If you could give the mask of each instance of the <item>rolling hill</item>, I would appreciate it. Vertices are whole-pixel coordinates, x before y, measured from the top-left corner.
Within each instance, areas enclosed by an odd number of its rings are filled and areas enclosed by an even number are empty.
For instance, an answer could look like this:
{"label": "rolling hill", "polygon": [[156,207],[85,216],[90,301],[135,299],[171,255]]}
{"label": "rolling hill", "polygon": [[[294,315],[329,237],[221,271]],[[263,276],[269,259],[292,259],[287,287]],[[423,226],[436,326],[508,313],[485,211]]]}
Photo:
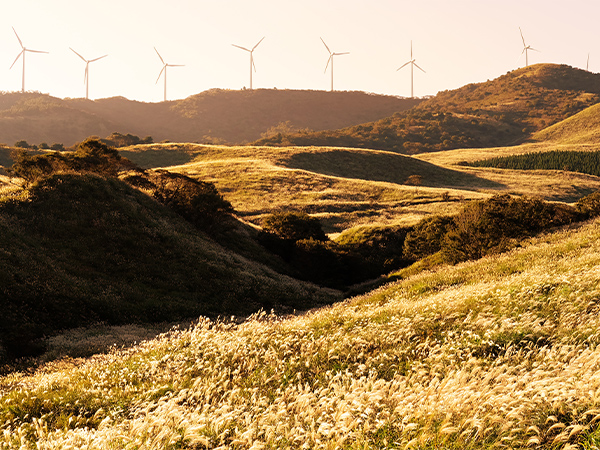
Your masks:
{"label": "rolling hill", "polygon": [[600,105],[593,105],[574,115],[564,120],[542,130],[536,133],[531,137],[531,141],[536,142],[543,142],[551,144],[575,144],[598,145],[600,142]]}
{"label": "rolling hill", "polygon": [[343,127],[379,119],[410,108],[420,102],[419,100],[354,92],[336,92],[289,90],[269,90],[265,89],[237,91],[214,89],[177,101],[150,103],[132,101],[119,97],[91,101],[82,99],[60,99],[37,93],[0,93],[0,142],[11,145],[17,141],[24,140],[31,144],[48,143],[60,143],[70,146],[92,135],[103,137],[115,131],[125,134],[129,133],[143,137],[152,136],[155,141],[242,143],[258,139],[262,135],[284,130],[308,129],[317,130]]}
{"label": "rolling hill", "polygon": [[523,141],[533,133],[573,115],[600,101],[600,75],[562,65],[538,64],[510,72],[494,80],[465,86],[454,90],[441,92],[408,111],[397,113],[385,119],[337,130],[317,132],[302,132],[275,136],[258,140],[255,145],[321,145],[366,148],[388,150],[408,154],[462,148],[493,147],[510,145]]}
{"label": "rolling hill", "polygon": [[[163,322],[201,315],[217,316],[222,314],[247,315],[260,309],[288,311],[310,307],[339,298],[337,294],[280,274],[255,261],[244,257],[218,244],[215,239],[148,195],[115,178],[106,178],[92,174],[56,174],[37,182],[26,190],[4,197],[0,205],[0,301],[3,312],[0,322],[0,343],[14,356],[35,352],[34,344],[41,336],[65,329],[101,322],[112,324]],[[223,222],[219,226],[229,229],[230,237],[236,224]]]}
{"label": "rolling hill", "polygon": [[0,379],[0,441],[6,448],[145,448],[149,449],[202,448],[360,448],[479,449],[483,448],[594,449],[600,444],[599,307],[600,222],[538,238],[509,254],[431,271],[396,282],[368,295],[297,317],[285,318],[259,315],[239,325],[201,320],[189,329],[177,330],[129,348],[83,360],[67,360],[46,366],[35,373],[13,373]]}

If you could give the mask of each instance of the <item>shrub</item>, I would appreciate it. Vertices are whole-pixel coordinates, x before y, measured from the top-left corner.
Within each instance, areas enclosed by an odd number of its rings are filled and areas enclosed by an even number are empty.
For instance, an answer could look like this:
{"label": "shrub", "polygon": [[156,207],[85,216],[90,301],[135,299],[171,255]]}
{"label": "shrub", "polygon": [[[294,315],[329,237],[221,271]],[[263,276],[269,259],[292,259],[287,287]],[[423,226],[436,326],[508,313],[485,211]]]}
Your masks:
{"label": "shrub", "polygon": [[230,215],[233,211],[231,204],[220,195],[213,183],[199,181],[181,174],[170,172],[166,170],[159,170],[151,173],[150,178],[152,185],[152,196],[160,202],[179,214],[195,225],[207,231],[211,231],[214,226],[220,223],[223,218]]}
{"label": "shrub", "polygon": [[595,192],[584,197],[577,201],[576,205],[576,209],[583,215],[588,218],[596,217],[600,215],[600,192]]}
{"label": "shrub", "polygon": [[507,195],[497,195],[487,200],[470,202],[463,209],[454,219],[454,223],[452,227],[445,235],[442,241],[442,251],[446,261],[454,263],[470,259],[476,259],[491,253],[496,253],[507,250],[518,240],[552,227],[566,224],[577,220],[581,217],[574,208],[563,205],[558,205],[531,198],[513,198]]}
{"label": "shrub", "polygon": [[15,163],[9,170],[10,174],[23,178],[29,185],[43,178],[59,172],[95,173],[103,176],[116,177],[120,170],[133,167],[133,163],[121,157],[116,150],[95,139],[87,139],[78,145],[77,149],[73,152],[56,152],[39,155],[32,155],[25,150],[21,149],[16,150],[11,156]]}
{"label": "shrub", "polygon": [[454,219],[447,216],[433,216],[422,220],[408,233],[404,242],[403,252],[406,257],[416,260],[424,258],[441,250],[443,237],[454,224]]}
{"label": "shrub", "polygon": [[262,223],[263,230],[276,235],[282,239],[294,242],[305,239],[311,239],[319,241],[324,241],[328,239],[324,232],[318,219],[314,218],[303,212],[288,211],[273,214],[265,218]]}

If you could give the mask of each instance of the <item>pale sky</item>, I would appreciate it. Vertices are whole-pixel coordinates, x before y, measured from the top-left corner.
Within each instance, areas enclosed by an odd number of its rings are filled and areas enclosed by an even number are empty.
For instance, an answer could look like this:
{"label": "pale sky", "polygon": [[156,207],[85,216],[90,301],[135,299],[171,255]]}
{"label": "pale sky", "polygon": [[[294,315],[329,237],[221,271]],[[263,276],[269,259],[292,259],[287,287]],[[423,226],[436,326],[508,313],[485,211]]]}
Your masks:
{"label": "pale sky", "polygon": [[26,48],[51,52],[47,54],[27,54],[25,89],[63,98],[85,97],[84,73],[85,63],[70,51],[69,46],[89,60],[107,54],[106,58],[90,64],[90,99],[123,96],[133,100],[157,102],[163,99],[163,82],[155,83],[162,66],[153,48],[157,48],[167,63],[186,65],[168,70],[168,99],[180,99],[213,88],[238,89],[249,85],[249,55],[231,44],[251,48],[264,36],[266,37],[253,53],[257,71],[253,76],[253,88],[330,90],[330,73],[323,73],[329,56],[319,37],[323,38],[333,52],[351,52],[335,59],[334,86],[336,90],[360,91],[410,97],[410,68],[395,71],[410,59],[410,43],[412,39],[416,62],[426,73],[415,70],[415,96],[434,95],[439,91],[457,88],[469,83],[493,79],[525,64],[519,26],[523,31],[526,43],[541,52],[530,52],[529,63],[561,63],[585,69],[589,52],[591,72],[600,72],[600,2],[596,0],[333,0],[13,0],[5,3],[0,20],[0,91],[21,91],[21,60],[8,70],[21,49],[11,27],[15,28]]}

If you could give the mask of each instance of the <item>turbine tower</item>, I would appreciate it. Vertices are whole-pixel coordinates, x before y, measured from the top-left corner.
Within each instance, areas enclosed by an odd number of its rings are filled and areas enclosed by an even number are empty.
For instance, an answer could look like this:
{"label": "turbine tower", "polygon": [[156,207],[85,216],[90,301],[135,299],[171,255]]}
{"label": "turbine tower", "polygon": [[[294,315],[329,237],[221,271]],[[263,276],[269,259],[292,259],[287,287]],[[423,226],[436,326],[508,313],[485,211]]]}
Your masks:
{"label": "turbine tower", "polygon": [[528,65],[528,51],[531,50],[539,52],[539,50],[537,50],[526,44],[525,42],[521,28],[519,26],[519,28],[523,43],[523,50],[521,54],[525,53],[526,59],[526,68]]}
{"label": "turbine tower", "polygon": [[165,62],[155,47],[154,48],[163,65],[155,84],[157,84],[159,80],[163,73],[164,71],[164,101],[167,101],[167,68],[170,67],[181,67],[185,65],[179,65],[169,64]]}
{"label": "turbine tower", "polygon": [[422,68],[417,65],[413,56],[412,39],[411,42],[410,60],[397,69],[397,71],[398,71],[406,66],[410,64],[411,66],[411,98],[414,98],[414,83],[413,85],[414,76],[413,71],[414,73],[414,67],[416,67],[423,72],[426,73]]}
{"label": "turbine tower", "polygon": [[84,82],[86,86],[86,97],[85,95],[86,100],[89,99],[89,64],[96,61],[106,57],[107,55],[102,56],[91,60],[86,60],[81,54],[77,53],[74,49],[70,48],[70,49],[86,63],[84,79]]}
{"label": "turbine tower", "polygon": [[334,78],[334,72],[333,68],[334,64],[333,65],[334,59],[333,61],[334,56],[343,55],[349,54],[349,52],[343,52],[339,53],[331,52],[331,51],[322,38],[320,38],[330,55],[326,65],[324,73],[326,73],[326,71],[328,67],[330,62],[331,62],[331,89],[332,93],[334,90],[334,86],[333,82]]}
{"label": "turbine tower", "polygon": [[16,31],[13,26],[13,30],[17,38],[22,49],[9,69],[13,69],[12,68],[20,57],[22,57],[23,64],[22,75],[22,93],[26,92],[25,91],[25,56],[26,52],[39,53],[49,53],[45,51],[33,50],[29,49],[24,46]]}
{"label": "turbine tower", "polygon": [[231,45],[238,48],[250,53],[250,90],[254,89],[253,88],[252,79],[252,69],[253,71],[253,68],[256,73],[256,69],[253,58],[253,52],[264,39],[266,37],[263,37],[251,50],[241,46],[234,44]]}

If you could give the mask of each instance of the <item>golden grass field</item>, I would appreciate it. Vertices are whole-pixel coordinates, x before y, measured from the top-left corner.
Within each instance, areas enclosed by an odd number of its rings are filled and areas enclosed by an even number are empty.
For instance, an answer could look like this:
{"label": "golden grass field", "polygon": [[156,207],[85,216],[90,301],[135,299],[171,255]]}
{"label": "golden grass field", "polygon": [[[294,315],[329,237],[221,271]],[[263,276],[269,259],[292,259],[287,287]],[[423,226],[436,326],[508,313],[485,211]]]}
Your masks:
{"label": "golden grass field", "polygon": [[600,308],[599,302],[600,222],[595,222],[538,238],[509,253],[413,276],[367,295],[296,317],[277,317],[260,314],[240,324],[212,322],[202,319],[189,329],[176,330],[133,347],[83,360],[65,360],[44,366],[36,374],[14,373],[0,379],[0,421],[3,425],[0,448],[178,449],[183,448],[241,449],[280,448],[362,449],[367,448],[469,449],[490,448],[598,448],[600,411]]}
{"label": "golden grass field", "polygon": [[[264,216],[282,209],[301,209],[319,218],[326,232],[333,235],[349,228],[366,225],[412,225],[428,214],[452,214],[461,207],[461,200],[480,198],[499,193],[537,197],[554,201],[572,202],[600,188],[600,181],[597,177],[565,171],[518,171],[488,168],[467,167],[459,164],[495,156],[552,150],[564,144],[531,143],[513,147],[485,149],[465,149],[422,154],[411,157],[383,151],[343,148],[311,147],[235,147],[192,144],[155,144],[128,148],[121,153],[144,167],[163,167],[213,183],[243,218],[258,225]],[[411,175],[422,175],[422,185],[417,187],[404,184]],[[581,149],[582,144],[563,146],[567,149]]]}

